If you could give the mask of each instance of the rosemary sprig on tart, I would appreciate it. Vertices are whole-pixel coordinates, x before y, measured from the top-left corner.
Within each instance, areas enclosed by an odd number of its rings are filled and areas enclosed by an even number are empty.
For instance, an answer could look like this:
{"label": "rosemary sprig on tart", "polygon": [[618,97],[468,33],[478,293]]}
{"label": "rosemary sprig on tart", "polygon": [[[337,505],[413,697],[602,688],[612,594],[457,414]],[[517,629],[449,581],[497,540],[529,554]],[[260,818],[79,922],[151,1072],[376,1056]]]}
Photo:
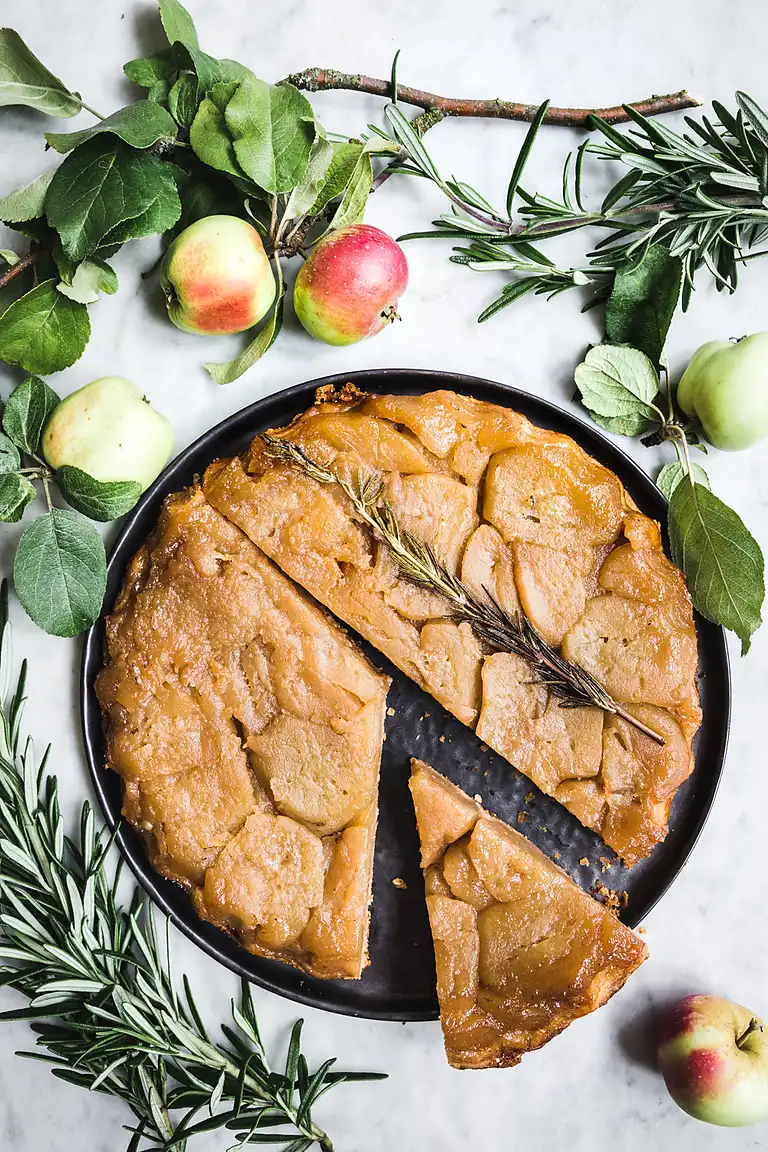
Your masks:
{"label": "rosemary sprig on tart", "polygon": [[452,573],[440,563],[430,546],[400,525],[390,504],[381,497],[383,482],[379,474],[372,472],[366,476],[361,472],[354,483],[316,462],[298,444],[263,433],[261,438],[273,460],[294,465],[318,483],[340,487],[360,518],[387,547],[403,577],[444,597],[450,606],[450,613],[455,619],[469,623],[478,639],[493,650],[517,655],[529,663],[538,682],[546,686],[565,708],[596,707],[621,718],[659,744],[665,744],[664,738],[621,706],[590,672],[563,658],[539,633],[528,618],[521,613],[508,614],[486,589],[485,599],[478,598]]}

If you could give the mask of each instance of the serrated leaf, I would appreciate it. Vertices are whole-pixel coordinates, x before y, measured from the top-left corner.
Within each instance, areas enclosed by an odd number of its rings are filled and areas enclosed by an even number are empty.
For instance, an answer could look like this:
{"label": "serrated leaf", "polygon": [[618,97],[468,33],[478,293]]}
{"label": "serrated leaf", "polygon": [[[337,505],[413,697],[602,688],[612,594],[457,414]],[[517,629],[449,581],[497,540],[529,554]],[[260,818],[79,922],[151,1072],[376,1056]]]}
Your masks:
{"label": "serrated leaf", "polygon": [[131,238],[164,231],[176,222],[181,210],[173,167],[151,155],[136,151],[111,135],[90,140],[71,153],[56,172],[47,195],[47,217],[50,225],[59,232],[64,250],[73,260],[80,260],[94,252],[117,227],[128,221],[133,222],[127,231]]}
{"label": "serrated leaf", "polygon": [[14,585],[20,602],[33,621],[49,634],[65,637],[78,635],[91,625],[100,615],[106,586],[106,558],[103,543],[97,531],[81,517],[71,512],[55,508],[30,524],[21,536],[14,561]]}
{"label": "serrated leaf", "polygon": [[184,6],[177,0],[159,0],[160,17],[167,39],[171,45],[177,42],[194,47],[198,47],[198,38],[193,19]]}
{"label": "serrated leaf", "polygon": [[669,530],[673,561],[683,570],[694,605],[702,615],[736,633],[742,643],[742,656],[748,651],[752,635],[762,622],[761,613],[764,597],[764,561],[760,547],[737,513],[701,484],[685,481],[673,490],[669,507]]}
{"label": "serrated leaf", "polygon": [[246,174],[261,188],[270,193],[289,191],[301,181],[307,169],[311,149],[317,133],[312,107],[302,93],[291,85],[272,85],[250,76],[243,79],[226,105],[224,117],[232,138],[237,161]]}
{"label": "serrated leaf", "polygon": [[86,305],[97,302],[101,293],[112,295],[117,291],[118,283],[116,274],[109,264],[96,257],[88,257],[77,266],[69,282],[63,281],[57,284],[57,289],[70,299]]}
{"label": "serrated leaf", "polygon": [[202,95],[220,83],[238,83],[246,77],[255,79],[253,73],[244,65],[235,60],[215,58],[192,46],[176,43],[171,52],[177,65],[183,70],[189,70],[196,75],[198,82],[198,94]]}
{"label": "serrated leaf", "polygon": [[594,414],[611,419],[632,417],[632,427],[643,421],[644,427],[654,415],[652,404],[660,388],[657,371],[646,355],[634,348],[599,345],[590,349],[585,359],[575,370],[575,381],[584,404]]}
{"label": "serrated leaf", "polygon": [[315,201],[311,207],[311,214],[316,215],[332,200],[341,195],[348,183],[363,148],[362,144],[356,141],[333,144],[334,153],[322,184]]}
{"label": "serrated leaf", "polygon": [[133,148],[141,150],[151,148],[161,140],[175,140],[177,133],[177,125],[170,113],[158,104],[149,100],[142,100],[123,108],[89,128],[77,132],[65,133],[45,133],[47,142],[59,153],[67,153],[99,135],[105,134],[114,135]]}
{"label": "serrated leaf", "polygon": [[199,219],[209,215],[219,214],[232,215],[242,215],[242,199],[235,191],[230,182],[211,172],[205,180],[191,180],[185,183],[180,192],[182,212],[173,233],[178,233]]}
{"label": "serrated leaf", "polygon": [[177,73],[178,69],[170,50],[147,57],[138,58],[125,64],[123,70],[126,76],[134,83],[143,88],[147,89],[147,99],[157,103],[162,103],[167,99],[170,88]]}
{"label": "serrated leaf", "polygon": [[640,412],[632,413],[624,416],[608,417],[595,412],[588,408],[589,414],[593,421],[606,430],[618,435],[633,437],[641,435],[648,431],[650,424],[649,418]]}
{"label": "serrated leaf", "polygon": [[117,519],[124,515],[134,507],[142,492],[142,486],[136,481],[104,482],[98,480],[76,467],[65,465],[57,470],[56,477],[62,493],[69,504],[78,511],[93,520],[105,522]]}
{"label": "serrated leaf", "polygon": [[0,474],[4,474],[15,471],[19,468],[21,463],[19,450],[10,438],[4,433],[0,433]]}
{"label": "serrated leaf", "polygon": [[359,156],[344,192],[342,199],[333,216],[324,235],[328,234],[336,230],[359,222],[363,219],[368,199],[372,189],[373,175],[371,156],[367,151],[363,151]]}
{"label": "serrated leaf", "polygon": [[32,220],[43,215],[47,191],[55,173],[51,172],[43,174],[28,184],[14,190],[4,197],[0,197],[0,221],[11,224]]}
{"label": "serrated leaf", "polygon": [[224,115],[224,110],[237,88],[237,84],[221,84],[215,86],[201,102],[199,106],[190,130],[190,143],[199,159],[212,168],[247,180],[247,176],[237,160],[232,139]]}
{"label": "serrated leaf", "polygon": [[9,28],[1,28],[0,33],[0,106],[23,105],[54,117],[67,118],[76,115],[82,108],[80,99],[74,94],[34,56],[17,32]]}
{"label": "serrated leaf", "polygon": [[605,310],[605,323],[606,339],[610,344],[628,344],[646,354],[654,365],[659,365],[670,324],[679,300],[682,280],[682,260],[671,255],[663,245],[658,244],[650,246],[640,261],[635,264],[619,266]]}
{"label": "serrated leaf", "polygon": [[168,95],[168,103],[170,112],[176,123],[183,128],[189,128],[194,120],[198,103],[198,86],[194,76],[184,72],[175,82]]}
{"label": "serrated leaf", "polygon": [[86,307],[68,299],[56,290],[56,281],[52,279],[43,282],[11,304],[0,318],[0,359],[20,367],[29,372],[47,375],[70,366],[82,355],[90,336],[90,321]]}
{"label": "serrated leaf", "polygon": [[35,498],[36,492],[34,485],[28,481],[26,477],[21,476],[14,472],[6,472],[0,476],[0,522],[11,523],[17,522],[21,519],[26,508]]}
{"label": "serrated leaf", "polygon": [[[659,473],[655,484],[669,501],[674,490],[680,482],[687,474],[685,467],[678,462],[664,464]],[[711,490],[709,479],[705,471],[698,464],[692,464],[692,472],[695,482]]]}
{"label": "serrated leaf", "polygon": [[203,366],[215,382],[222,385],[233,382],[241,376],[267,352],[278,336],[282,326],[285,288],[278,267],[278,294],[270,316],[256,337],[239,356],[228,362],[220,363],[207,363]]}
{"label": "serrated leaf", "polygon": [[56,392],[37,376],[31,376],[20,383],[10,395],[3,412],[2,423],[4,432],[20,450],[31,456],[38,452],[43,429],[50,416],[60,401]]}
{"label": "serrated leaf", "polygon": [[300,183],[292,190],[287,202],[285,212],[288,220],[305,215],[312,207],[325,180],[328,169],[334,154],[333,146],[324,136],[319,134],[313,143],[306,172]]}

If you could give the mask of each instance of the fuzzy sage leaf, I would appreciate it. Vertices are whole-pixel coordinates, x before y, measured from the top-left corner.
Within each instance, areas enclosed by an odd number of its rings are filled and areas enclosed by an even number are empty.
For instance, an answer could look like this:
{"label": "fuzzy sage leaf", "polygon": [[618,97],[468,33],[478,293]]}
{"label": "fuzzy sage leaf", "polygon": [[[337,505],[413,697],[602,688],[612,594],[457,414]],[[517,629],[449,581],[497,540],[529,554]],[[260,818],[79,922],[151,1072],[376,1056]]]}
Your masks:
{"label": "fuzzy sage leaf", "polygon": [[703,485],[688,480],[677,485],[672,492],[669,509],[669,529],[673,560],[684,572],[695,607],[707,618],[735,632],[742,642],[742,656],[749,650],[752,633],[760,626],[764,592],[764,561],[759,545],[736,513]]}

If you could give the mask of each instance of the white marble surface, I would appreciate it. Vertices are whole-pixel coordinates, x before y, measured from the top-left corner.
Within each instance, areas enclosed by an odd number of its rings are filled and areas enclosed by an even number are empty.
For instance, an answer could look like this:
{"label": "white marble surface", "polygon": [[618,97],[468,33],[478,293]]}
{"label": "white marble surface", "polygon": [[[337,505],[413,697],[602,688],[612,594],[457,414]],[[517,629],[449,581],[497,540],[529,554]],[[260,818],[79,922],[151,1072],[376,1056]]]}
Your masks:
{"label": "white marble surface", "polygon": [[[745,662],[733,650],[734,721],[726,774],[712,817],[690,862],[646,924],[651,959],[616,999],[510,1072],[458,1073],[446,1068],[438,1024],[376,1024],[306,1010],[306,1049],[319,1060],[336,1053],[346,1067],[386,1069],[387,1083],[335,1089],[318,1113],[340,1152],[475,1152],[481,1148],[582,1152],[617,1141],[623,1152],[740,1149],[768,1147],[768,1123],[741,1132],[712,1129],[685,1118],[671,1102],[649,1059],[648,1021],[657,1005],[687,990],[722,992],[766,1015],[765,808],[767,801],[763,694],[768,686],[768,633],[763,633]],[[682,87],[729,102],[738,87],[766,102],[765,49],[768,16],[755,0],[583,0],[579,5],[556,2],[390,0],[386,4],[282,0],[269,6],[244,0],[196,0],[193,6],[203,46],[212,54],[238,57],[270,80],[312,64],[386,75],[395,48],[402,47],[400,80],[451,93],[579,104],[615,102]],[[104,373],[123,373],[138,382],[175,423],[179,450],[216,421],[262,395],[328,372],[375,366],[437,367],[497,378],[569,406],[573,366],[597,328],[567,295],[552,303],[528,299],[482,328],[473,319],[498,285],[447,263],[447,250],[435,242],[410,245],[411,286],[402,306],[403,322],[372,341],[343,351],[310,342],[291,317],[270,356],[243,380],[220,390],[199,367],[214,345],[174,330],[162,315],[157,290],[139,278],[155,258],[156,244],[147,240],[117,257],[121,289],[93,310],[94,336],[81,362],[52,381],[63,394]],[[161,44],[152,3],[132,0],[2,0],[1,21],[18,29],[51,68],[101,110],[112,111],[132,96],[121,63]],[[13,1053],[31,1042],[26,1025],[0,1030],[0,1147],[5,1152],[114,1152],[123,1146],[123,1107],[55,1081],[44,1066],[21,1061]],[[16,651],[31,658],[28,724],[40,743],[51,738],[64,798],[72,811],[90,792],[76,718],[79,644],[46,638],[13,606]],[[674,369],[704,340],[767,328],[768,263],[749,267],[736,297],[725,298],[703,285],[688,316],[676,318],[669,342]],[[523,128],[509,123],[447,122],[429,136],[439,161],[500,199]],[[765,547],[768,543],[768,474],[765,445],[736,456],[711,455],[707,466],[717,491],[739,509]],[[29,112],[0,110],[0,191],[23,182],[53,162],[42,148],[43,121]],[[369,220],[395,233],[423,224],[443,205],[427,183],[391,180],[370,205]],[[222,1017],[236,980],[178,937],[177,962],[189,972],[212,1021]],[[315,100],[327,128],[353,133],[381,112],[380,101],[329,93]],[[560,158],[579,136],[552,129],[537,147],[528,184],[557,189]],[[281,1043],[297,1013],[296,1006],[259,991],[256,1000],[267,1038]],[[0,528],[0,569],[7,574],[18,528]],[[664,453],[637,447],[633,454],[651,471]],[[219,1136],[193,1146],[201,1152],[223,1152],[227,1140]],[[15,379],[7,370],[0,378],[4,397]]]}

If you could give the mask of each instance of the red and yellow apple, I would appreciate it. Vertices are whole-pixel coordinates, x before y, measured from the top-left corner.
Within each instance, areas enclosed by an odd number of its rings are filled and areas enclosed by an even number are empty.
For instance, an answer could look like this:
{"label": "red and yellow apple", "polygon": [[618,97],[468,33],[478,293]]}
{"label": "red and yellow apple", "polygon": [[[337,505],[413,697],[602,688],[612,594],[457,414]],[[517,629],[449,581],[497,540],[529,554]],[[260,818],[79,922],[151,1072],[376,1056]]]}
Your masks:
{"label": "red and yellow apple", "polygon": [[681,1000],[665,1013],[660,1025],[657,1043],[658,1063],[671,1096],[682,1109],[699,1120],[722,1126],[742,1126],[752,1124],[768,1116],[768,1035],[761,1020],[744,1007],[719,997],[710,995],[692,995]]}
{"label": "red and yellow apple", "polygon": [[399,319],[396,306],[408,283],[408,268],[404,252],[392,237],[372,225],[356,224],[339,229],[318,242],[299,271],[294,291],[295,311],[302,325],[315,338],[333,345],[344,345],[358,342],[376,334],[395,319]]}
{"label": "red and yellow apple", "polygon": [[276,283],[259,233],[246,221],[234,216],[218,215],[202,218],[185,229],[171,244],[162,262],[161,281],[166,297],[169,316],[175,325],[185,331],[202,335],[218,335],[240,333],[258,324],[267,314],[275,299]]}

